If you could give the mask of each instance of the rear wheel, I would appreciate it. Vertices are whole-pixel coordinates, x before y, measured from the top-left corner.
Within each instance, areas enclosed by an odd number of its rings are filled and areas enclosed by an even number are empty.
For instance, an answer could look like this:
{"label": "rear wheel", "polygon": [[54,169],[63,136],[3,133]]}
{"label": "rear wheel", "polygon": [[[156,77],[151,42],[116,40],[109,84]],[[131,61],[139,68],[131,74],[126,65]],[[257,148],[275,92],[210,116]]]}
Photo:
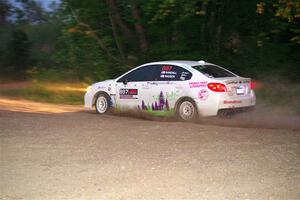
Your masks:
{"label": "rear wheel", "polygon": [[193,121],[197,118],[198,114],[195,104],[192,100],[187,99],[183,99],[178,105],[177,114],[180,119],[184,121]]}
{"label": "rear wheel", "polygon": [[106,97],[108,96],[104,94],[100,94],[96,99],[95,104],[95,108],[97,113],[102,114],[106,113],[109,110],[110,106],[109,101],[109,97]]}

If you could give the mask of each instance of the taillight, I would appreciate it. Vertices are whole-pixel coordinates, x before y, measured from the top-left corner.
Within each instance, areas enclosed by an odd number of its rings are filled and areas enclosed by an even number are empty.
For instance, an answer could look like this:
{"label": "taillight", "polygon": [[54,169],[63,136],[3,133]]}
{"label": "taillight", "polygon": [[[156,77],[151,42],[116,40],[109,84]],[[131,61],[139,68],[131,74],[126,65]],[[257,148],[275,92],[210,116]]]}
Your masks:
{"label": "taillight", "polygon": [[254,89],[254,85],[253,81],[250,81],[250,89],[253,90]]}
{"label": "taillight", "polygon": [[207,85],[209,89],[215,92],[226,92],[227,90],[226,86],[224,84],[220,83],[210,83]]}

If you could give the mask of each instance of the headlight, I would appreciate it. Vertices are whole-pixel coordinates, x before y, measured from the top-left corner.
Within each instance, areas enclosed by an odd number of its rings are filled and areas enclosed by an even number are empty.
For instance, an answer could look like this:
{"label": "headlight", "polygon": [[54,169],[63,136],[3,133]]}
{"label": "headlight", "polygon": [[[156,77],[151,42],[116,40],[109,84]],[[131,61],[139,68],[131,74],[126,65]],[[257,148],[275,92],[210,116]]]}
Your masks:
{"label": "headlight", "polygon": [[91,91],[92,87],[93,86],[90,86],[86,88],[86,92],[87,92]]}

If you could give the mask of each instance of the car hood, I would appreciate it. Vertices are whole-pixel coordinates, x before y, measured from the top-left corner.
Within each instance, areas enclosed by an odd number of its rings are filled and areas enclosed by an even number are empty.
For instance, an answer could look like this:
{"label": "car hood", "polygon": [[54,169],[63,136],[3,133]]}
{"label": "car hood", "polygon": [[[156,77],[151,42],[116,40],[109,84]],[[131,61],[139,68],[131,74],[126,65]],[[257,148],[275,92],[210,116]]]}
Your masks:
{"label": "car hood", "polygon": [[112,86],[114,84],[115,80],[116,79],[109,79],[111,80],[107,80],[99,82],[93,84],[92,87],[98,89],[103,89],[109,86]]}

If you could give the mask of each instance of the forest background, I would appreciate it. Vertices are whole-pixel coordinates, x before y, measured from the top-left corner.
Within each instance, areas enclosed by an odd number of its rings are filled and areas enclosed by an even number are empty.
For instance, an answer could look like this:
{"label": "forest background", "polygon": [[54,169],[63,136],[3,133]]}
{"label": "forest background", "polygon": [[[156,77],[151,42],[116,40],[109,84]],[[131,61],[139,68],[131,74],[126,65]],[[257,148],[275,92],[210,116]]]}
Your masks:
{"label": "forest background", "polygon": [[48,8],[44,7],[41,1],[29,0],[0,0],[0,78],[2,82],[9,79],[57,82],[79,82],[89,84],[93,82],[117,77],[126,71],[143,63],[152,61],[181,59],[188,60],[203,60],[218,64],[242,76],[249,77],[265,82],[296,84],[299,91],[300,73],[300,0],[146,0],[66,0],[54,1]]}

